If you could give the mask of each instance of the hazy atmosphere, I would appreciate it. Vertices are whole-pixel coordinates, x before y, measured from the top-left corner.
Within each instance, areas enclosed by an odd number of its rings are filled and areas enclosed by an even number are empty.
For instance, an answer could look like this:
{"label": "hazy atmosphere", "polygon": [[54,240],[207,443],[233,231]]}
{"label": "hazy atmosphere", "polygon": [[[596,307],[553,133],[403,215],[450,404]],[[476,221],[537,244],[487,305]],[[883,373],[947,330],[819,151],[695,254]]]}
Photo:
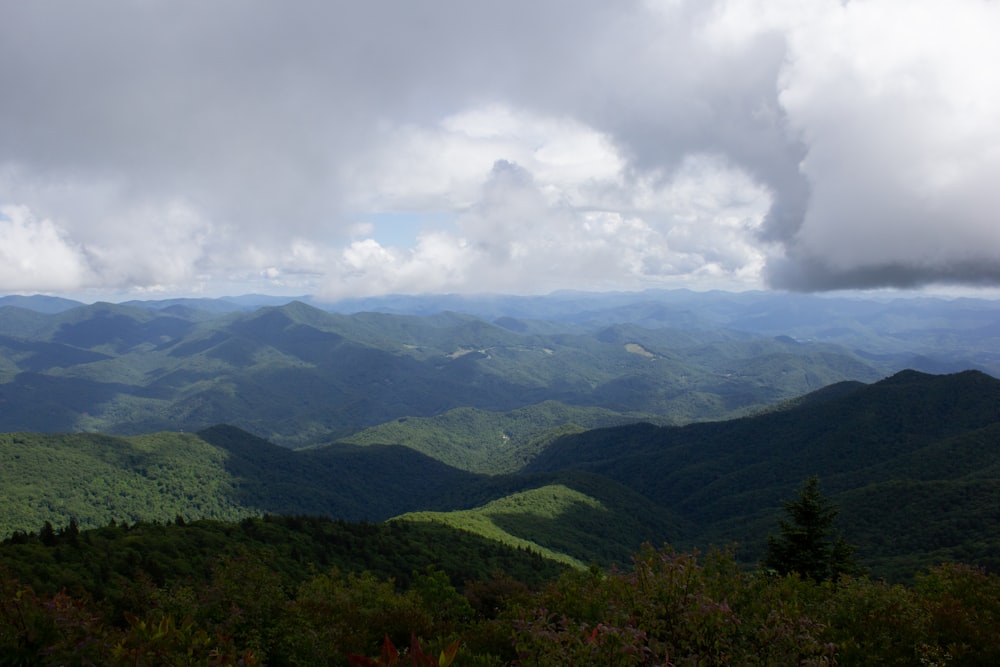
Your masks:
{"label": "hazy atmosphere", "polygon": [[391,293],[640,289],[651,287],[820,290],[1000,285],[1000,68],[1000,3],[980,0],[860,0],[597,2],[268,2],[262,1],[0,2],[0,292],[138,296],[248,293],[314,294],[326,300]]}

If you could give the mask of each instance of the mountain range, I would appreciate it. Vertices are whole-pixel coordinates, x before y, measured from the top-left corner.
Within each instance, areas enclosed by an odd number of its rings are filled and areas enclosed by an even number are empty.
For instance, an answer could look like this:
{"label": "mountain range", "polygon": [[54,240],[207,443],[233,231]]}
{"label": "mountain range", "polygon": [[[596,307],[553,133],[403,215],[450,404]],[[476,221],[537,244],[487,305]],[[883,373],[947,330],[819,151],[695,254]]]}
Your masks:
{"label": "mountain range", "polygon": [[840,508],[839,525],[864,565],[877,575],[896,579],[944,559],[1000,568],[1000,380],[976,371],[936,376],[906,370],[876,383],[842,382],[754,415],[723,421],[664,426],[643,423],[593,429],[552,438],[515,472],[491,475],[459,469],[405,446],[336,444],[297,451],[278,446],[231,426],[216,426],[195,434],[165,433],[140,436],[12,434],[0,436],[0,484],[5,491],[4,532],[35,529],[42,521],[103,525],[109,521],[166,520],[177,516],[233,519],[263,513],[324,515],[350,519],[436,522],[537,551],[571,564],[624,562],[643,540],[686,548],[734,544],[746,563],[757,559],[782,507],[805,477],[817,474],[828,497]]}
{"label": "mountain range", "polygon": [[882,576],[902,578],[940,559],[1000,567],[998,444],[1000,440],[1000,304],[989,300],[913,298],[889,300],[680,290],[598,294],[563,292],[544,297],[468,296],[386,297],[333,304],[259,296],[88,304],[41,296],[0,298],[0,535],[35,530],[45,522],[87,526],[188,517],[234,521],[261,514],[319,515],[351,520],[442,523],[572,564],[624,562],[644,540],[687,548],[735,544],[740,559],[755,562],[786,501],[804,479],[815,474],[841,511],[840,526],[866,566]]}
{"label": "mountain range", "polygon": [[[195,431],[225,422],[286,447],[315,446],[349,438],[359,442],[402,437],[400,419],[437,419],[452,410],[481,411],[475,419],[527,409],[534,410],[532,430],[493,434],[517,450],[569,423],[586,428],[643,420],[666,425],[741,416],[842,380],[870,382],[905,368],[944,373],[973,367],[1000,376],[1000,305],[990,301],[924,299],[858,300],[755,293],[697,293],[683,291],[618,294],[561,293],[544,297],[387,297],[325,306],[261,296],[90,304],[40,296],[0,298],[0,431],[142,433],[164,430]],[[382,311],[335,312],[377,307]]]}

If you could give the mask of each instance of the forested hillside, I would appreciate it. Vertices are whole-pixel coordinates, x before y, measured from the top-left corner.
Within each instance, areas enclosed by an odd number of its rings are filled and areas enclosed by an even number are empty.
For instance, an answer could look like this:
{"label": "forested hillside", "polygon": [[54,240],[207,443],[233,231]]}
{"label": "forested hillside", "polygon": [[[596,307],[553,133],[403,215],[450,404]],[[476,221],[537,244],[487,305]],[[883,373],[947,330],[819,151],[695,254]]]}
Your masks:
{"label": "forested hillside", "polygon": [[485,474],[509,473],[518,471],[558,437],[596,427],[632,423],[638,420],[667,422],[650,415],[621,412],[595,407],[575,407],[552,401],[502,413],[471,408],[457,408],[432,417],[418,418],[402,418],[373,427],[343,438],[341,442],[363,445],[394,443],[402,444],[457,468]]}
{"label": "forested hillside", "polygon": [[643,496],[609,480],[582,473],[484,477],[450,467],[406,447],[335,445],[300,452],[279,447],[232,427],[219,426],[194,434],[163,433],[146,436],[0,434],[0,488],[4,488],[0,535],[34,531],[47,522],[55,526],[100,527],[112,522],[168,521],[174,518],[232,520],[264,514],[319,515],[350,520],[382,521],[409,512],[469,509],[518,493],[538,494],[553,484],[602,509],[599,514],[569,503],[554,513],[543,504],[524,503],[487,521],[505,529],[477,530],[486,537],[547,554],[565,562],[622,562],[644,541],[664,541],[680,535],[682,521]]}
{"label": "forested hillside", "polygon": [[1000,525],[993,509],[1000,504],[1000,439],[1000,381],[977,371],[938,376],[906,371],[871,385],[846,384],[821,390],[785,407],[743,419],[670,428],[641,425],[595,430],[557,440],[524,469],[528,472],[574,469],[590,471],[626,484],[699,526],[693,544],[738,542],[749,558],[759,555],[767,525],[773,523],[774,509],[796,484],[810,475],[818,475],[831,496],[843,505],[841,520],[848,539],[858,545],[862,559],[885,574],[894,571],[894,558],[925,565],[944,560],[960,559],[1000,568]]}
{"label": "forested hillside", "polygon": [[[0,480],[6,492],[2,531],[34,531],[46,521],[56,525],[100,526],[115,521],[168,520],[174,517],[232,519],[262,514],[315,514],[354,520],[382,521],[394,517],[443,523],[578,564],[623,562],[644,540],[687,548],[737,544],[736,556],[750,565],[758,559],[783,501],[806,478],[815,474],[842,511],[840,521],[862,564],[881,576],[898,579],[945,559],[1000,568],[1000,527],[995,510],[1000,503],[1000,381],[978,372],[936,376],[907,371],[870,385],[851,383],[835,385],[747,418],[682,426],[625,425],[542,438],[510,458],[497,454],[495,441],[468,445],[426,436],[415,446],[338,444],[292,451],[230,426],[217,426],[192,434],[164,433],[142,436],[7,434],[0,437]],[[478,412],[446,413],[441,422],[419,421],[416,431],[380,429],[375,433],[411,435],[450,421],[501,426],[522,438],[513,426],[535,414],[531,410],[501,418]],[[562,419],[576,414],[552,407]]]}
{"label": "forested hillside", "polygon": [[[502,413],[552,401],[579,410],[587,427],[640,419],[677,423],[737,416],[842,380],[872,381],[893,369],[893,363],[824,341],[801,341],[722,328],[680,328],[667,316],[654,327],[620,321],[597,327],[557,321],[539,322],[500,317],[494,322],[448,311],[422,316],[375,313],[335,314],[298,302],[250,310],[195,300],[158,307],[101,303],[55,311],[47,301],[36,312],[17,300],[0,307],[0,431],[95,432],[136,435],[164,430],[195,431],[226,422],[287,447],[321,444],[403,418],[432,417],[463,407]],[[527,435],[530,441],[565,423],[560,414]]]}
{"label": "forested hillside", "polygon": [[406,448],[333,446],[314,451],[292,452],[230,427],[217,427],[195,434],[164,433],[142,436],[0,434],[0,482],[4,490],[4,507],[0,527],[5,535],[14,530],[36,529],[45,520],[61,526],[74,519],[82,526],[100,526],[112,521],[168,520],[178,515],[195,518],[234,519],[266,512],[284,514],[323,514],[353,520],[380,520],[419,507],[468,476]]}

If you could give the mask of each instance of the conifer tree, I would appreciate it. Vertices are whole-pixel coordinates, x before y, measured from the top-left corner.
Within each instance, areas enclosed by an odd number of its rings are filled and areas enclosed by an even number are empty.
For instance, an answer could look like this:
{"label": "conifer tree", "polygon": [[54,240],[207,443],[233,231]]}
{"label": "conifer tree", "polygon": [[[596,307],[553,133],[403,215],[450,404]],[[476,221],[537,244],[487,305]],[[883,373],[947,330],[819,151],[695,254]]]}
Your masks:
{"label": "conifer tree", "polygon": [[764,567],[772,569],[783,575],[793,573],[817,581],[831,580],[844,573],[854,573],[859,570],[853,559],[853,548],[839,535],[835,534],[833,524],[838,510],[820,491],[818,478],[814,476],[805,481],[797,499],[783,503],[788,519],[779,520],[780,533],[777,537],[769,535],[766,555],[763,563]]}

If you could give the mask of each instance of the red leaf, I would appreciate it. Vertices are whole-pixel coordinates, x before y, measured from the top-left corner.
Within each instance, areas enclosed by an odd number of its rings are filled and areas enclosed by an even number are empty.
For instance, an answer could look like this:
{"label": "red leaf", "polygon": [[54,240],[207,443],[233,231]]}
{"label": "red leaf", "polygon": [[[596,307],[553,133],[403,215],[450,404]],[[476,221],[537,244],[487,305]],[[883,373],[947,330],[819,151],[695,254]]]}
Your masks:
{"label": "red leaf", "polygon": [[398,660],[399,652],[386,633],[384,640],[381,654],[383,667],[393,667]]}

